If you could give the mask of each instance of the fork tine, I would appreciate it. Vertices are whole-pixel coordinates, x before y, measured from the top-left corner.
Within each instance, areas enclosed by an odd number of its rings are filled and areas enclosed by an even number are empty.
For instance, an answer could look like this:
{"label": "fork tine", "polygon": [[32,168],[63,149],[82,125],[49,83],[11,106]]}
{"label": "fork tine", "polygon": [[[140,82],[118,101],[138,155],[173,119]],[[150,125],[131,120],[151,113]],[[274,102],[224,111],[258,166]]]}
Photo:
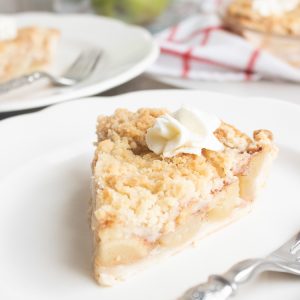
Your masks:
{"label": "fork tine", "polygon": [[98,61],[100,51],[98,50],[90,50],[90,49],[82,52],[80,56],[80,60],[79,60],[71,66],[65,74],[64,77],[72,78],[78,80],[83,79],[91,73],[91,67],[94,66],[95,62]]}
{"label": "fork tine", "polygon": [[64,76],[65,77],[74,79],[78,80],[83,79],[89,75],[95,68],[101,56],[102,52],[97,49],[89,49],[84,51],[83,51],[81,55],[80,56],[80,60],[79,60],[70,67]]}
{"label": "fork tine", "polygon": [[300,252],[300,231],[296,237],[294,245],[293,244],[290,250],[291,254],[296,254],[299,250]]}
{"label": "fork tine", "polygon": [[298,232],[298,233],[276,250],[268,256],[270,257],[274,257],[286,260],[292,259],[293,260],[297,259],[297,254],[300,250],[300,232]]}
{"label": "fork tine", "polygon": [[72,64],[65,74],[66,77],[70,77],[74,75],[72,74],[76,74],[80,72],[78,71],[86,64],[86,60],[87,60],[90,54],[90,50],[85,50],[80,54],[79,59],[78,59]]}
{"label": "fork tine", "polygon": [[91,73],[96,67],[102,54],[102,51],[96,51],[94,54],[93,58],[94,59],[90,60],[90,64],[89,67]]}
{"label": "fork tine", "polygon": [[79,61],[81,61],[81,60],[83,56],[83,52],[82,52],[78,55],[77,56],[75,60],[67,70],[66,73],[67,73],[78,65]]}
{"label": "fork tine", "polygon": [[87,72],[88,74],[91,64],[94,62],[95,58],[94,59],[95,54],[94,51],[89,51],[91,52],[86,53],[83,59],[82,60],[81,64],[78,64],[77,68],[74,69],[73,72],[75,75],[78,74],[82,77],[86,75]]}
{"label": "fork tine", "polygon": [[86,62],[86,64],[81,71],[82,72],[82,76],[86,77],[93,71],[97,64],[100,56],[98,50],[97,52],[91,53]]}

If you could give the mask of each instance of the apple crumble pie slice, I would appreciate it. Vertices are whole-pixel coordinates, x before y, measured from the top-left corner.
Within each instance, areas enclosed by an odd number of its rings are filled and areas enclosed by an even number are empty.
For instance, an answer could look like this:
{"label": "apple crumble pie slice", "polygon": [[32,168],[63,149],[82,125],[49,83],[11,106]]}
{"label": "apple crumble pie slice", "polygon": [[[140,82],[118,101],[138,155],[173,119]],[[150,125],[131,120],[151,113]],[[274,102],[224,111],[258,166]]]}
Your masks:
{"label": "apple crumble pie slice", "polygon": [[175,253],[205,235],[233,221],[248,211],[259,190],[263,185],[269,168],[278,151],[273,143],[272,132],[265,130],[256,130],[251,138],[230,125],[220,121],[215,117],[195,110],[182,109],[173,114],[161,109],[143,109],[133,112],[119,108],[112,116],[99,117],[97,128],[98,141],[92,166],[93,172],[93,188],[91,226],[94,238],[94,271],[96,280],[102,285],[111,285],[148,266],[157,260]]}
{"label": "apple crumble pie slice", "polygon": [[0,82],[4,82],[19,76],[24,75],[37,70],[44,70],[52,61],[57,46],[59,35],[59,31],[55,29],[42,28],[38,27],[25,27],[17,30],[16,32],[16,36],[12,38],[2,40],[0,39]]}

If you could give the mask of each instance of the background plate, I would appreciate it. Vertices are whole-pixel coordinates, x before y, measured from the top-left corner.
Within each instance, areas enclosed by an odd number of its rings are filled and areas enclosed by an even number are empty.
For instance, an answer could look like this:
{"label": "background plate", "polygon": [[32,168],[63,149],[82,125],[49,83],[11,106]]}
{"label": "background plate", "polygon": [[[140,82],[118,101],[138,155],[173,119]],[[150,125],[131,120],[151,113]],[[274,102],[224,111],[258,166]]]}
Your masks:
{"label": "background plate", "polygon": [[231,95],[243,97],[245,94],[249,97],[255,97],[274,98],[291,102],[299,104],[299,98],[300,88],[299,84],[291,82],[279,81],[269,81],[265,80],[253,81],[221,81],[223,82],[216,81],[212,81],[196,80],[172,77],[168,76],[154,76],[149,74],[150,77],[157,81],[176,87],[188,89],[196,89],[206,91],[208,91],[231,94]]}
{"label": "background plate", "polygon": [[[195,91],[170,91],[166,90],[134,93],[110,98],[92,98],[58,105],[36,113],[4,120],[0,124],[0,199],[0,299],[27,300],[51,299],[62,300],[114,300],[119,299],[142,300],[169,300],[178,298],[187,288],[204,280],[212,273],[222,273],[234,263],[242,259],[267,255],[300,229],[300,202],[298,198],[300,177],[300,141],[299,137],[300,119],[300,107],[276,100],[240,98],[225,95]],[[198,246],[187,250],[138,275],[127,282],[113,288],[100,288],[91,277],[91,242],[89,233],[87,212],[90,193],[90,164],[92,158],[96,116],[100,114],[109,114],[119,107],[134,109],[141,107],[167,107],[173,111],[183,104],[191,105],[212,112],[250,134],[253,129],[267,128],[273,131],[280,151],[267,186],[256,203],[253,212],[241,220],[199,242]],[[295,300],[299,299],[299,277],[267,273],[240,290],[237,300]]]}
{"label": "background plate", "polygon": [[88,15],[59,15],[47,13],[27,13],[23,14],[12,15],[17,21],[19,27],[36,25],[40,26],[58,28],[61,32],[61,36],[56,57],[49,71],[56,75],[61,75],[72,63],[83,49],[89,46],[95,47],[103,49],[103,55],[94,73],[88,78],[76,86],[68,88],[51,87],[46,79],[29,86],[13,91],[9,93],[0,95],[0,112],[33,108],[47,105],[71,99],[94,95],[121,84],[141,74],[156,58],[158,54],[158,48],[151,36],[146,30],[135,26],[131,26],[116,20],[98,16]]}

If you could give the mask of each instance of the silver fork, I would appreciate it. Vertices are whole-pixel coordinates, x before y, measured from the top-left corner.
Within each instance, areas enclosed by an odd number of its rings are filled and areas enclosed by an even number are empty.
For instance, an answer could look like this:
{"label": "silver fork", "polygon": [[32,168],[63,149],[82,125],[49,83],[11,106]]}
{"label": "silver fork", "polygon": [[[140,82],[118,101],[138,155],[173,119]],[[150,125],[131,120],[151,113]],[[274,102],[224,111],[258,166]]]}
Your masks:
{"label": "silver fork", "polygon": [[224,300],[236,294],[238,287],[242,284],[246,283],[261,272],[269,271],[289,273],[300,276],[300,231],[294,237],[264,259],[249,259],[236,264],[223,275],[214,275],[210,276],[207,282],[194,287],[187,291],[180,299],[183,300]]}
{"label": "silver fork", "polygon": [[55,86],[60,86],[69,87],[74,85],[82,81],[88,77],[92,73],[96,66],[102,54],[102,51],[98,49],[87,49],[83,50],[74,62],[68,69],[63,76],[59,77],[43,71],[37,71],[6,82],[0,85],[0,93],[4,93],[23,86],[31,84],[43,78],[49,79],[51,83]]}

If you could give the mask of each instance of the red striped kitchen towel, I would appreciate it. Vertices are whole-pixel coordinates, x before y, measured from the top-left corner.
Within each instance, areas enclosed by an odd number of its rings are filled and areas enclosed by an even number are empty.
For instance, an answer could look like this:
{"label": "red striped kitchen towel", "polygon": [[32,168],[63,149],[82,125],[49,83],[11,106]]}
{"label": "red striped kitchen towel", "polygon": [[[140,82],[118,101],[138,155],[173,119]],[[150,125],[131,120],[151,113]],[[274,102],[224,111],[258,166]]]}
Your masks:
{"label": "red striped kitchen towel", "polygon": [[178,77],[183,78],[200,80],[223,81],[236,81],[266,79],[281,79],[293,81],[300,81],[300,69],[292,66],[267,52],[256,49],[247,41],[243,38],[227,31],[223,28],[220,20],[216,14],[205,14],[190,17],[177,25],[162,32],[156,35],[156,38],[160,47],[161,53],[155,64],[151,66],[148,72],[153,75]]}

